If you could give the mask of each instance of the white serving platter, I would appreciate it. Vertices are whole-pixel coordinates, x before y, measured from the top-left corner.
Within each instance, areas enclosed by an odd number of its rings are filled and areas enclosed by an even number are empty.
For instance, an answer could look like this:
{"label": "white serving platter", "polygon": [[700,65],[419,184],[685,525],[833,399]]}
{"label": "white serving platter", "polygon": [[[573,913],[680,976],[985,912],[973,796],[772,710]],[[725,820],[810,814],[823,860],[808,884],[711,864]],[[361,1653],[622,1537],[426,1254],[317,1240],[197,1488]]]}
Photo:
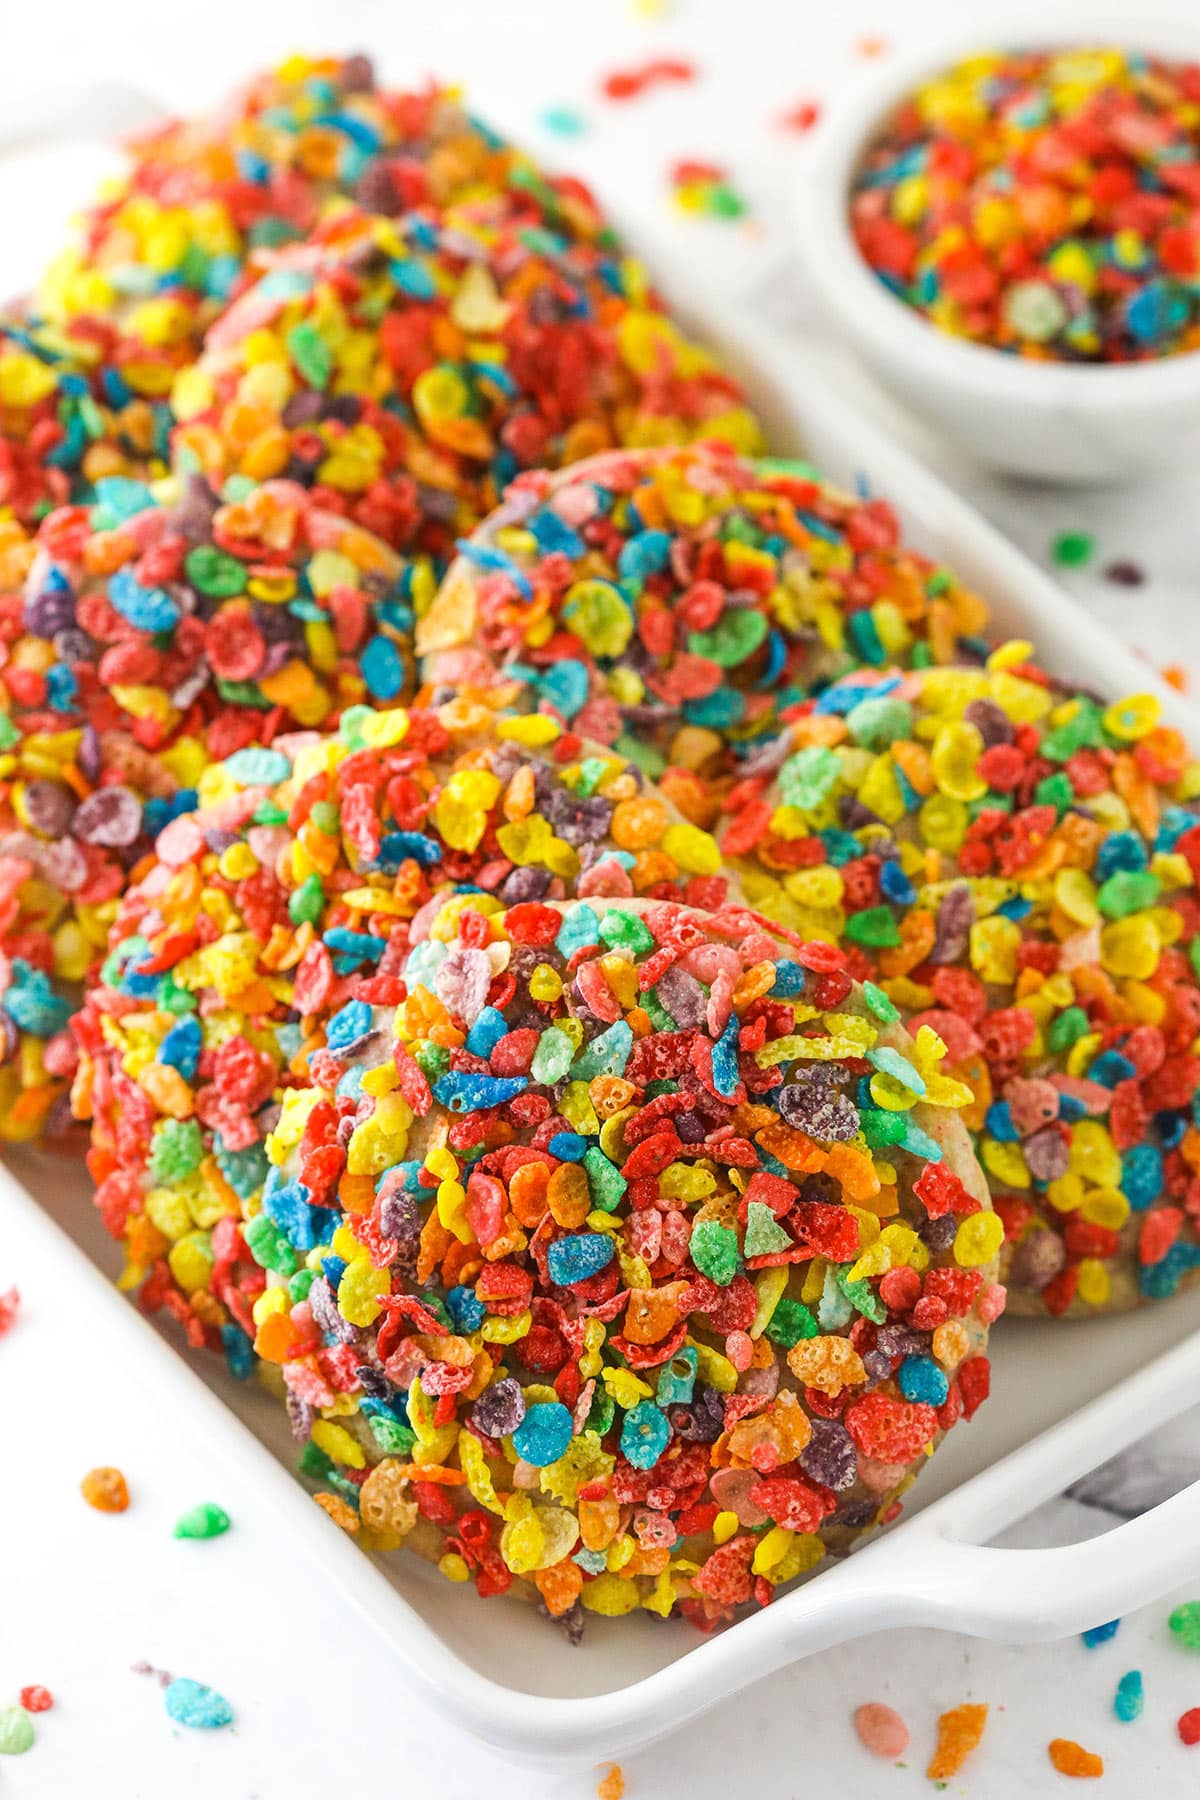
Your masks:
{"label": "white serving platter", "polygon": [[[172,1429],[207,1438],[217,1456],[251,1474],[268,1495],[279,1530],[393,1648],[422,1692],[459,1725],[513,1755],[551,1761],[616,1755],[651,1741],[777,1668],[866,1629],[928,1623],[1015,1642],[1067,1634],[1158,1596],[1200,1565],[1200,1485],[1119,1529],[1121,1537],[1048,1552],[974,1548],[1080,1474],[1190,1404],[1200,1381],[1200,1290],[1115,1321],[1002,1323],[993,1336],[994,1395],[972,1423],[956,1429],[912,1494],[906,1520],[847,1562],[818,1575],[751,1618],[707,1640],[680,1622],[589,1619],[584,1647],[568,1654],[559,1635],[529,1608],[510,1601],[479,1602],[472,1590],[451,1586],[412,1556],[370,1559],[324,1517],[289,1471],[296,1456],[279,1407],[254,1385],[234,1383],[216,1358],[185,1357],[168,1329],[149,1323],[109,1285],[118,1259],[89,1203],[87,1174],[55,1153],[12,1150],[0,1172],[0,1212],[51,1247],[61,1269],[62,1297],[85,1307],[94,1359],[137,1357]],[[896,504],[910,541],[953,566],[990,601],[998,634],[1033,638],[1048,665],[1111,696],[1149,687],[1161,695],[1165,715],[1200,746],[1198,716],[1019,552],[873,424],[856,400],[827,377],[822,348],[736,317],[732,306],[695,303],[696,283],[676,281],[681,314],[742,377],[769,427],[773,452],[806,456],[842,484],[864,483]]]}

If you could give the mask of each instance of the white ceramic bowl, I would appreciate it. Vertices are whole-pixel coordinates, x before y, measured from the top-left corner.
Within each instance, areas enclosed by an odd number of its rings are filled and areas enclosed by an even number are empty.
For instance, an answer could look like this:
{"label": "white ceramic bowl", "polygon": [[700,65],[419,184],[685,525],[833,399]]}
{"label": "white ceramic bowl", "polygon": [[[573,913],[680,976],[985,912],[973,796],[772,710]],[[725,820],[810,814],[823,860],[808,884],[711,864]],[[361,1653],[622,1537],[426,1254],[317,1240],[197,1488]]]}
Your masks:
{"label": "white ceramic bowl", "polygon": [[875,375],[902,403],[984,463],[1011,474],[1072,483],[1120,481],[1194,452],[1200,437],[1200,351],[1146,363],[1104,366],[1035,362],[949,336],[888,290],[861,256],[849,227],[850,186],[862,154],[892,108],[926,79],[972,53],[989,47],[1050,48],[1115,44],[1181,60],[1200,59],[1200,24],[1159,21],[1106,20],[1101,6],[1079,15],[1052,5],[1040,20],[980,23],[889,59],[845,92],[816,131],[795,208],[806,278],[835,326]]}

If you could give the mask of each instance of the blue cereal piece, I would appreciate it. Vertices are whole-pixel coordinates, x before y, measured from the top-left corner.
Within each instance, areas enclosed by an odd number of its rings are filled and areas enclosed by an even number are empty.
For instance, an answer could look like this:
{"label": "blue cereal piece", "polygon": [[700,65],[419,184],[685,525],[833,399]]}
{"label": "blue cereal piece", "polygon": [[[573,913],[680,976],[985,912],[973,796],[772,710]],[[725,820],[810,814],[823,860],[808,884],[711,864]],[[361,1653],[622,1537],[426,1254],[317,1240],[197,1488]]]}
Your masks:
{"label": "blue cereal piece", "polygon": [[949,1389],[948,1377],[935,1361],[928,1357],[909,1355],[901,1363],[898,1375],[898,1383],[905,1398],[911,1402],[927,1404],[934,1407],[942,1405],[947,1397]]}
{"label": "blue cereal piece", "polygon": [[536,1467],[545,1467],[557,1461],[566,1451],[572,1439],[573,1427],[571,1414],[565,1406],[557,1402],[532,1404],[527,1410],[524,1418],[513,1433],[513,1444],[520,1459]]}
{"label": "blue cereal piece", "polygon": [[643,1400],[626,1414],[621,1433],[620,1448],[626,1460],[638,1469],[645,1470],[654,1467],[670,1441],[671,1429],[667,1416],[654,1401]]}
{"label": "blue cereal piece", "polygon": [[559,1238],[550,1244],[547,1251],[547,1264],[552,1281],[557,1285],[565,1287],[586,1280],[599,1273],[611,1262],[615,1253],[611,1238],[603,1233],[580,1232]]}
{"label": "blue cereal piece", "polygon": [[1141,1716],[1145,1703],[1142,1671],[1134,1669],[1122,1676],[1117,1687],[1113,1703],[1113,1710],[1116,1718],[1122,1722],[1132,1722]]}
{"label": "blue cereal piece", "polygon": [[1087,1648],[1091,1649],[1109,1641],[1117,1635],[1120,1625],[1120,1619],[1116,1619],[1086,1630],[1081,1633],[1082,1641]]}
{"label": "blue cereal piece", "polygon": [[471,1073],[451,1072],[440,1077],[433,1085],[433,1093],[436,1100],[454,1112],[467,1113],[486,1109],[503,1104],[525,1091],[529,1084],[528,1077],[494,1077]]}
{"label": "blue cereal piece", "polygon": [[165,1691],[165,1703],[168,1714],[175,1722],[193,1729],[213,1730],[229,1726],[233,1720],[233,1710],[227,1699],[214,1689],[189,1678],[181,1677],[172,1681]]}

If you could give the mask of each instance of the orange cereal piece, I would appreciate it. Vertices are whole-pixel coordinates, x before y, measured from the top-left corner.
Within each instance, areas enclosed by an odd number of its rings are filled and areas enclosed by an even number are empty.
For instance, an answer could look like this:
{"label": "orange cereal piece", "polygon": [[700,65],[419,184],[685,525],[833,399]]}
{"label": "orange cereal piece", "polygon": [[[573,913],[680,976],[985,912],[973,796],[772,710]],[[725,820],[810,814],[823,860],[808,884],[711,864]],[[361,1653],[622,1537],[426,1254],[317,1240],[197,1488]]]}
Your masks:
{"label": "orange cereal piece", "polygon": [[1098,1778],[1104,1774],[1104,1763],[1102,1757],[1086,1750],[1075,1741],[1056,1737],[1048,1746],[1048,1753],[1053,1766],[1059,1773],[1076,1778]]}
{"label": "orange cereal piece", "polygon": [[84,1477],[80,1485],[80,1490],[87,1503],[98,1511],[109,1513],[123,1513],[131,1503],[126,1479],[118,1468],[101,1466],[93,1469]]}
{"label": "orange cereal piece", "polygon": [[327,1515],[331,1520],[350,1535],[356,1535],[360,1529],[360,1519],[351,1507],[339,1496],[326,1492],[317,1492],[313,1497],[316,1503]]}
{"label": "orange cereal piece", "polygon": [[597,1786],[597,1800],[623,1800],[626,1791],[624,1774],[619,1764],[614,1764]]}
{"label": "orange cereal piece", "polygon": [[927,1768],[926,1775],[931,1780],[947,1780],[958,1773],[966,1759],[979,1744],[982,1738],[989,1710],[988,1705],[967,1703],[943,1713],[938,1719],[938,1742],[936,1751]]}

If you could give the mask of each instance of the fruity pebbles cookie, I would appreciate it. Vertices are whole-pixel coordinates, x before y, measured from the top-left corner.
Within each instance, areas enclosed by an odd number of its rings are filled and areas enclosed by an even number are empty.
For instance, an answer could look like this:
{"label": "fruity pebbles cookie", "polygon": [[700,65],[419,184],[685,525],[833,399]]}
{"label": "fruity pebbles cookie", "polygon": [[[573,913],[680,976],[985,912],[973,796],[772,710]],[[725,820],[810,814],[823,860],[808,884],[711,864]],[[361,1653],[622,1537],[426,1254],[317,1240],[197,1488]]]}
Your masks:
{"label": "fruity pebbles cookie", "polygon": [[288,723],[315,724],[364,691],[363,668],[394,690],[401,686],[411,614],[400,590],[398,560],[389,548],[339,515],[322,511],[298,485],[274,482],[222,503],[200,482],[191,482],[177,505],[160,505],[138,484],[102,481],[95,506],[59,509],[42,524],[24,589],[0,598],[0,1009],[6,1055],[0,1071],[0,1137],[37,1136],[72,1064],[69,1041],[62,1035],[80,984],[100,959],[119,896],[164,823],[195,804],[196,784],[207,762],[270,737]]}
{"label": "fruity pebbles cookie", "polygon": [[[128,972],[95,998],[88,1023],[125,1062],[105,1100],[93,1062],[91,1088],[121,1139],[128,1164],[102,1184],[101,1202],[174,1240],[174,1277],[212,1296],[194,1312],[203,1332],[217,1322],[216,1295],[250,1308],[255,1350],[279,1367],[322,1505],[373,1548],[413,1541],[453,1580],[473,1579],[481,1594],[527,1588],[575,1635],[585,1613],[682,1612],[707,1629],[889,1516],[928,1449],[987,1393],[986,1330],[1004,1302],[992,1275],[1002,1232],[955,1112],[970,1092],[941,1073],[942,1046],[930,1030],[909,1040],[880,991],[854,989],[838,951],[769,930],[737,905],[706,914],[664,900],[525,901],[500,912],[469,891],[430,911],[419,942],[393,930],[381,959],[356,948],[328,910],[295,975],[248,1028],[225,991],[204,990],[195,1039],[237,1032],[215,1053],[200,1047],[180,1085],[196,1098],[197,1121],[156,1127],[151,1162],[190,1140],[194,1170],[217,1129],[215,1157],[242,1190],[216,1225],[193,1226],[177,1184],[173,1216],[125,1125],[160,1028],[129,982],[168,994],[221,971],[180,945],[176,895],[201,880],[196,862],[175,864],[172,826],[160,878],[147,884],[142,934],[113,957]],[[330,961],[341,980],[310,982]]]}
{"label": "fruity pebbles cookie", "polygon": [[172,119],[127,141],[128,167],[80,217],[68,248],[54,261],[30,302],[34,316],[76,340],[93,344],[113,389],[141,402],[164,430],[172,423],[168,402],[175,378],[197,357],[207,328],[269,253],[305,239],[328,215],[359,197],[383,214],[445,204],[487,176],[498,153],[494,136],[467,116],[455,94],[432,86],[416,93],[381,88],[366,57],[312,59],[298,55],[253,79],[212,112],[195,119]]}
{"label": "fruity pebbles cookie", "polygon": [[842,493],[802,464],[751,461],[716,443],[599,457],[556,475],[534,472],[514,483],[500,508],[462,548],[431,609],[418,622],[417,646],[426,680],[485,684],[498,667],[526,682],[529,706],[555,712],[592,737],[616,743],[658,775],[668,763],[682,768],[681,804],[701,817],[707,801],[696,776],[724,781],[771,758],[783,711],[850,666],[970,660],[981,651],[986,608],[947,573],[900,543],[896,518],[886,503]]}
{"label": "fruity pebbles cookie", "polygon": [[614,445],[674,442],[709,434],[753,450],[761,437],[739,387],[709,353],[684,337],[581,183],[545,175],[522,154],[492,140],[480,151],[475,181],[441,205],[415,204],[396,219],[364,207],[332,214],[301,246],[282,252],[209,329],[203,354],[172,388],[179,464],[222,480],[231,474],[298,479],[413,558],[419,601],[425,605],[459,538],[472,532],[520,470],[569,462]]}
{"label": "fruity pebbles cookie", "polygon": [[1003,1264],[1016,1310],[1082,1315],[1170,1295],[1200,1267],[1199,979],[1200,770],[1150,694],[1105,704],[1049,677],[1020,643],[997,650],[987,668],[851,675],[792,716],[791,752],[772,783],[746,784],[721,841],[751,903],[802,933],[843,944],[855,975],[873,977],[916,1029],[930,1025],[948,1044],[947,1068],[974,1091],[966,1111],[1007,1237]]}
{"label": "fruity pebbles cookie", "polygon": [[350,710],[336,735],[297,734],[239,750],[199,778],[199,812],[174,818],[157,840],[157,861],[122,901],[100,983],[75,1031],[84,1049],[75,1090],[76,1110],[94,1119],[91,1164],[105,1221],[129,1253],[125,1285],[140,1287],[144,1304],[171,1306],[196,1340],[243,1350],[256,1331],[250,1311],[278,1254],[291,1255],[261,1204],[268,1138],[285,1090],[304,1080],[318,1022],[354,997],[395,1004],[403,958],[429,935],[436,915],[450,931],[456,907],[482,912],[573,897],[666,897],[716,907],[728,896],[714,841],[652,792],[638,769],[611,750],[584,744],[547,720],[516,718],[462,700],[425,712]]}

